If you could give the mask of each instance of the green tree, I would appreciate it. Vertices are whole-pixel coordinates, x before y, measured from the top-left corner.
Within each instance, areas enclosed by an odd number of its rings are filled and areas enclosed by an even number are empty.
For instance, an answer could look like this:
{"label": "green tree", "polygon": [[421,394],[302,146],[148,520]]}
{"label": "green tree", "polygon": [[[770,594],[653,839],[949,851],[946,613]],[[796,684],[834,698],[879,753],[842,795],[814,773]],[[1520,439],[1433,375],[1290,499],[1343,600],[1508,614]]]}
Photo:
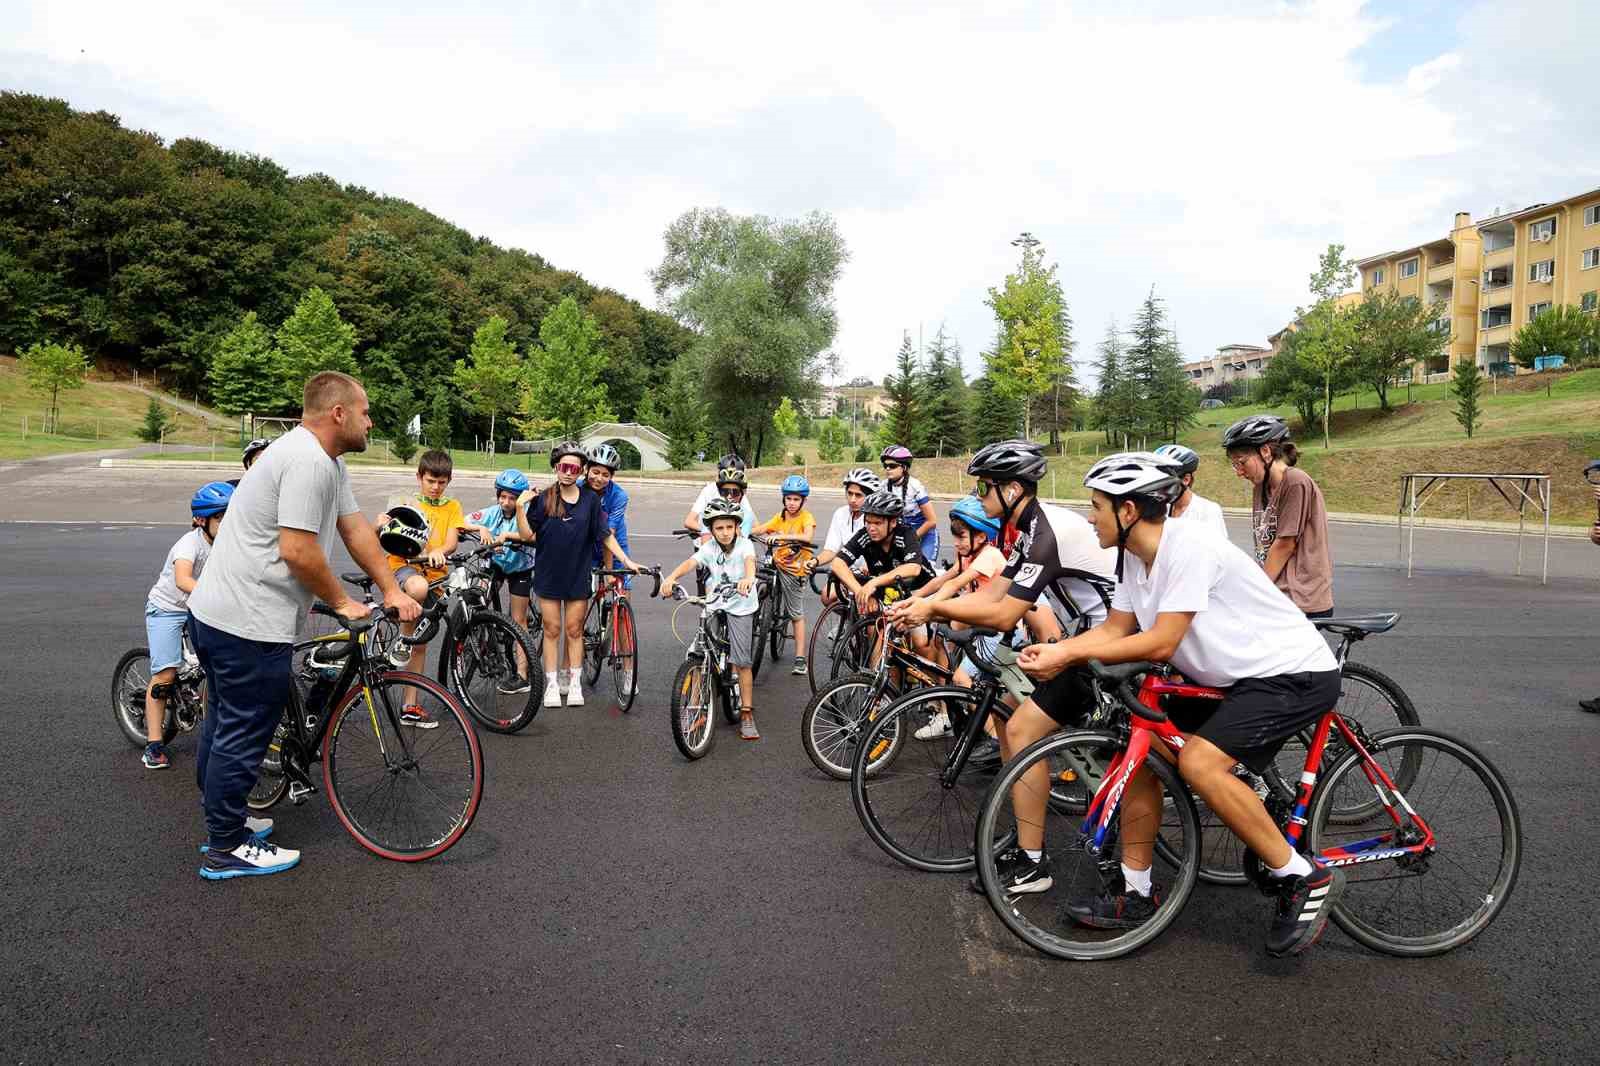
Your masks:
{"label": "green tree", "polygon": [[1357,349],[1357,340],[1354,313],[1338,306],[1338,297],[1355,285],[1355,264],[1344,257],[1344,245],[1330,244],[1319,259],[1318,267],[1310,276],[1310,290],[1315,298],[1313,306],[1301,314],[1297,338],[1300,342],[1299,362],[1320,376],[1324,388],[1321,405],[1324,447],[1329,447],[1331,406],[1336,380],[1347,380],[1354,374]]}
{"label": "green tree", "polygon": [[529,355],[517,423],[528,436],[551,434],[567,439],[576,439],[586,423],[613,418],[607,403],[607,386],[601,379],[607,359],[599,344],[599,330],[593,318],[582,311],[573,297],[564,297],[539,326],[540,345]]}
{"label": "green tree", "polygon": [[916,427],[915,442],[907,442],[920,454],[946,455],[964,453],[970,442],[966,388],[961,368],[959,343],[948,335],[942,323],[928,346],[926,363],[921,382],[921,412]]}
{"label": "green tree", "polygon": [[920,402],[921,383],[916,351],[906,331],[896,357],[895,372],[885,378],[883,383],[889,403],[888,411],[880,431],[880,438],[885,445],[896,444],[914,447],[917,430],[921,417]]}
{"label": "green tree", "polygon": [[830,463],[842,461],[849,444],[849,427],[836,417],[831,417],[818,424],[817,436],[819,460]]}
{"label": "green tree", "polygon": [[1108,445],[1114,447],[1127,445],[1130,437],[1137,431],[1141,399],[1138,382],[1125,372],[1122,336],[1113,319],[1108,324],[1107,331],[1099,346],[1099,379],[1096,396],[1094,425],[1103,431]]}
{"label": "green tree", "polygon": [[259,321],[255,311],[246,313],[221,340],[208,372],[214,406],[226,414],[238,415],[275,410],[280,399],[282,376],[275,362],[275,353],[270,334]]}
{"label": "green tree", "polygon": [[867,443],[863,442],[857,446],[853,456],[854,462],[858,463],[864,463],[872,461],[872,452]]}
{"label": "green tree", "polygon": [[1186,429],[1193,425],[1200,406],[1201,394],[1192,384],[1183,366],[1181,351],[1175,337],[1169,331],[1168,342],[1157,355],[1155,380],[1151,400],[1151,409],[1162,436],[1169,440],[1175,440]]}
{"label": "green tree", "polygon": [[657,406],[655,398],[652,392],[645,392],[641,396],[635,408],[634,419],[638,423],[655,429],[664,431],[666,423],[665,417]]}
{"label": "green tree", "polygon": [[1451,392],[1456,401],[1455,417],[1470,439],[1480,418],[1480,398],[1484,383],[1481,371],[1475,360],[1466,360],[1456,364],[1451,385]]}
{"label": "green tree", "polygon": [[274,361],[279,371],[280,390],[278,404],[284,410],[299,409],[305,382],[316,373],[331,370],[353,375],[359,371],[354,357],[356,334],[354,327],[342,321],[330,296],[320,287],[312,286],[298,302],[293,312],[277,330]]}
{"label": "green tree", "polygon": [[834,221],[819,212],[800,220],[778,220],[760,216],[736,216],[722,209],[696,210],[681,215],[666,231],[664,257],[651,276],[656,295],[681,323],[695,332],[691,348],[703,377],[704,401],[718,413],[718,429],[733,449],[760,465],[773,414],[784,395],[803,400],[816,397],[827,350],[838,330],[833,292],[848,253]]}
{"label": "green tree", "polygon": [[45,343],[34,343],[19,355],[20,368],[29,387],[49,396],[45,433],[59,432],[59,394],[64,391],[72,391],[83,387],[89,368],[89,362],[82,348],[75,344]]}
{"label": "green tree", "polygon": [[978,446],[1018,436],[1023,429],[1023,405],[1021,400],[999,388],[993,377],[985,373],[972,384],[970,401],[972,406],[970,418],[974,444]]}
{"label": "green tree", "polygon": [[454,407],[449,390],[441,384],[434,389],[429,403],[428,414],[423,426],[423,437],[430,447],[447,450],[452,446]]}
{"label": "green tree", "polygon": [[667,460],[674,469],[686,469],[697,461],[697,454],[705,447],[706,411],[700,395],[700,371],[690,361],[673,369],[661,399],[666,411],[663,431],[669,438]]}
{"label": "green tree", "polygon": [[1359,381],[1372,387],[1378,395],[1381,409],[1389,410],[1387,395],[1400,373],[1446,352],[1450,331],[1437,328],[1439,307],[1391,291],[1367,298],[1353,312],[1355,373]]}
{"label": "green tree", "polygon": [[1016,272],[1009,274],[999,289],[991,288],[986,302],[995,315],[999,331],[993,351],[987,354],[988,372],[996,387],[1009,398],[1021,401],[1024,437],[1031,435],[1030,400],[1046,393],[1072,387],[1071,347],[1071,324],[1055,263],[1045,267],[1042,245],[1026,231],[1013,243],[1021,248],[1021,262]]}
{"label": "green tree", "polygon": [[1323,371],[1303,358],[1307,339],[1302,328],[1289,332],[1279,354],[1268,363],[1261,379],[1259,397],[1264,404],[1288,403],[1297,411],[1306,432],[1313,431],[1320,419],[1325,395],[1342,391],[1353,382],[1353,370],[1347,365],[1340,367],[1329,389],[1324,380]]}
{"label": "green tree", "polygon": [[1585,363],[1600,356],[1600,318],[1582,311],[1575,305],[1561,304],[1544,311],[1526,322],[1518,331],[1510,345],[1510,357],[1524,368],[1533,369],[1542,357],[1564,356],[1569,364]]}
{"label": "green tree", "polygon": [[154,443],[162,439],[166,430],[171,427],[172,421],[164,405],[156,398],[152,396],[148,402],[143,422],[136,431],[136,435],[143,441]]}
{"label": "green tree", "polygon": [[[413,421],[423,410],[410,378],[391,353],[382,349],[375,349],[367,353],[365,366],[362,376],[369,400],[370,415],[379,436],[389,441],[391,452],[402,462],[408,462],[418,449],[410,430]],[[443,436],[448,437],[447,427]]]}
{"label": "green tree", "polygon": [[496,418],[499,413],[512,411],[518,403],[524,378],[522,360],[507,337],[508,321],[499,315],[492,315],[475,333],[467,360],[456,360],[452,375],[452,379],[464,403],[470,408],[489,417],[489,441],[496,441]]}

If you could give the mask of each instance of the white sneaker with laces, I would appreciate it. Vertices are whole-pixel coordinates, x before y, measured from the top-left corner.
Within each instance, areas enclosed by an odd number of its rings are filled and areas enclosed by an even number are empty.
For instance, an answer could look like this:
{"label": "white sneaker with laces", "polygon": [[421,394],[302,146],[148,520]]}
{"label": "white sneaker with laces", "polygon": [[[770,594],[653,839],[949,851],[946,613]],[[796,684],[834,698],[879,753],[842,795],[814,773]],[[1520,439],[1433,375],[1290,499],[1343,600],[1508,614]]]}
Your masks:
{"label": "white sneaker with laces", "polygon": [[950,735],[951,731],[948,712],[943,709],[934,713],[927,724],[915,731],[913,735],[918,740],[927,741],[941,738]]}
{"label": "white sneaker with laces", "polygon": [[566,696],[566,705],[570,707],[583,706],[584,700],[581,685],[581,678],[578,671],[573,671],[569,678],[569,685]]}
{"label": "white sneaker with laces", "polygon": [[542,702],[542,706],[546,708],[560,707],[562,702],[562,696],[557,679],[547,677]]}
{"label": "white sneaker with laces", "polygon": [[210,880],[220,880],[244,876],[265,875],[282,872],[296,866],[301,854],[296,850],[279,847],[252,837],[231,851],[224,853],[207,852],[199,870],[200,877]]}

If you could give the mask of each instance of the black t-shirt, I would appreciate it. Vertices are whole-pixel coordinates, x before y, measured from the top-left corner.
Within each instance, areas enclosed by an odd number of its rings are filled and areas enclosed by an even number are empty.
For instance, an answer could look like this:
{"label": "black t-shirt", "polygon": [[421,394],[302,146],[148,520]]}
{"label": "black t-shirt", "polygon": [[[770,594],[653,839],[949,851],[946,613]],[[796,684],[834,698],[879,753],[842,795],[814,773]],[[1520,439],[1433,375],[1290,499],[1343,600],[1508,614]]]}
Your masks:
{"label": "black t-shirt", "polygon": [[869,577],[878,577],[906,564],[915,562],[920,568],[917,576],[904,582],[908,590],[918,589],[930,579],[932,574],[926,559],[921,553],[919,543],[906,526],[896,524],[882,545],[873,541],[865,527],[857,531],[838,551],[837,557],[845,562],[846,566],[854,567],[858,560],[864,564]]}
{"label": "black t-shirt", "polygon": [[1101,589],[1114,586],[1115,549],[1101,549],[1092,526],[1081,516],[1064,508],[1042,504],[1034,497],[1014,520],[1018,535],[1002,575],[1012,582],[1007,594],[1033,604],[1048,589],[1057,605],[1056,613],[1065,625],[1086,615],[1090,625],[1103,620],[1107,611]]}

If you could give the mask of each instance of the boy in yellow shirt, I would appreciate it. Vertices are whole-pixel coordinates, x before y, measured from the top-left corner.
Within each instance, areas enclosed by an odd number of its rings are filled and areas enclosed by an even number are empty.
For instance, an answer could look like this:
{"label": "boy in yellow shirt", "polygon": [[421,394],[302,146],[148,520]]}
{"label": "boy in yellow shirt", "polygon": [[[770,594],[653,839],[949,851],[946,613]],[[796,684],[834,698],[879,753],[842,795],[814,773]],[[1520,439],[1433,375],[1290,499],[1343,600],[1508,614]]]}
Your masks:
{"label": "boy in yellow shirt", "polygon": [[[446,557],[457,549],[460,529],[467,524],[459,500],[444,495],[453,476],[453,463],[449,453],[430,448],[419,457],[417,469],[418,492],[410,499],[394,506],[377,521],[381,541],[386,548],[404,545],[410,551],[404,556],[390,551],[388,562],[400,587],[420,604],[426,600],[430,583],[447,574]],[[408,703],[401,715],[401,723],[429,730],[438,726],[421,706]],[[408,670],[424,672],[427,646],[420,645],[412,649]],[[405,513],[408,508],[420,516],[426,528],[425,538]],[[415,631],[417,622],[401,624],[403,634],[409,636]]]}
{"label": "boy in yellow shirt", "polygon": [[774,551],[773,557],[783,589],[786,616],[792,622],[796,653],[791,673],[804,676],[807,671],[805,635],[805,613],[808,579],[816,521],[805,506],[810,489],[807,479],[799,475],[791,475],[782,482],[783,510],[751,532],[764,535],[769,542],[806,542],[806,546],[779,547]]}

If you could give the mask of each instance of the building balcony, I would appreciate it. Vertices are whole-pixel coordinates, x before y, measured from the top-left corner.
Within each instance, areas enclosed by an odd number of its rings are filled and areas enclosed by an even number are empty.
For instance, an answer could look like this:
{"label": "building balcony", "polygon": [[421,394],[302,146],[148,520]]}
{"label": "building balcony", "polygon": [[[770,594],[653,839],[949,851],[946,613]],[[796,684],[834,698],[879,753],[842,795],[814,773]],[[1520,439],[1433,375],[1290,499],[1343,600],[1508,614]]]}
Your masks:
{"label": "building balcony", "polygon": [[1453,283],[1455,272],[1455,261],[1449,261],[1431,266],[1426,273],[1426,281],[1431,285]]}
{"label": "building balcony", "polygon": [[1506,322],[1482,328],[1479,335],[1479,342],[1482,347],[1508,344],[1512,338],[1513,328],[1510,322]]}
{"label": "building balcony", "polygon": [[1500,266],[1510,267],[1514,264],[1516,250],[1514,245],[1494,250],[1485,250],[1482,261],[1482,266],[1485,271]]}

